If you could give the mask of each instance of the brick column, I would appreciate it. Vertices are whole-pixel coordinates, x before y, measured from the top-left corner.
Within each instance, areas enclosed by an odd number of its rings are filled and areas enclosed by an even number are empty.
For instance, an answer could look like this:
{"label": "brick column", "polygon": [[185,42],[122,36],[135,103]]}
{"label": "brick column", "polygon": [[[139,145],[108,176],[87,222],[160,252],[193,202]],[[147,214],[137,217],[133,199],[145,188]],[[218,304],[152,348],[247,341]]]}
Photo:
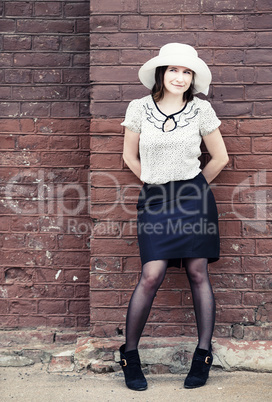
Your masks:
{"label": "brick column", "polygon": [[[93,229],[91,243],[91,334],[99,336],[111,336],[122,333],[128,300],[139,276],[140,266],[135,229],[136,201],[140,183],[127,168],[121,159],[123,131],[119,125],[123,118],[128,101],[148,93],[138,81],[137,72],[141,64],[157,54],[158,48],[169,42],[183,42],[194,46],[209,65],[213,74],[213,85],[208,97],[223,123],[221,128],[230,156],[230,163],[215,181],[214,193],[218,204],[222,242],[222,257],[219,262],[209,266],[218,306],[215,336],[249,339],[267,339],[271,333],[271,282],[271,210],[269,202],[271,189],[272,114],[271,93],[271,46],[271,5],[269,1],[233,1],[215,2],[211,0],[198,1],[158,0],[151,1],[141,0],[119,1],[91,0],[91,53],[92,109],[93,119],[91,128],[92,212]],[[160,336],[196,335],[191,297],[186,277],[183,270],[169,269],[163,285],[157,296],[152,312],[145,330],[145,335]]]}
{"label": "brick column", "polygon": [[1,328],[35,328],[39,327],[85,329],[89,326],[89,263],[88,232],[89,214],[87,206],[88,190],[89,146],[89,1],[31,1],[1,1],[1,61],[0,141],[1,151],[0,179],[1,187],[0,218],[0,316]]}

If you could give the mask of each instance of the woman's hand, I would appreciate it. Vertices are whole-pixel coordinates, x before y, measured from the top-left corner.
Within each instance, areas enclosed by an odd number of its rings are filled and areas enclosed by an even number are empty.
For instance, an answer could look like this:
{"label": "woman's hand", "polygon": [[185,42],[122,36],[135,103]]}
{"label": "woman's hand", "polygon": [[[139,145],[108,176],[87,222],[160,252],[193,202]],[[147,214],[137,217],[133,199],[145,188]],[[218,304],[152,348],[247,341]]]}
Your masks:
{"label": "woman's hand", "polygon": [[131,131],[127,128],[125,128],[124,146],[123,149],[123,159],[132,172],[139,178],[140,178],[141,172],[141,167],[139,155],[139,145],[140,133],[136,133],[132,131]]}
{"label": "woman's hand", "polygon": [[211,133],[205,136],[203,136],[203,140],[208,151],[211,157],[211,159],[205,167],[202,172],[206,179],[209,184],[221,171],[228,163],[229,159],[225,145],[220,131],[218,128]]}

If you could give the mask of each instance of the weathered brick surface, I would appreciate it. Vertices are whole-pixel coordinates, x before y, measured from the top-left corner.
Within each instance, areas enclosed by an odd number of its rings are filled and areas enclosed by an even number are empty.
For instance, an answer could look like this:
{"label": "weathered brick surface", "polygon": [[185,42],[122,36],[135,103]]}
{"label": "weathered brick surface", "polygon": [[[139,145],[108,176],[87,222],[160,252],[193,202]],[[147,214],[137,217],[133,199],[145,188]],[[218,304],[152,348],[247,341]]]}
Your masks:
{"label": "weathered brick surface", "polygon": [[89,1],[25,1],[2,1],[0,29],[1,56],[0,135],[1,152],[0,161],[0,248],[0,328],[46,327],[82,329],[89,326],[89,251],[88,230],[77,233],[78,220],[88,228],[89,214],[87,202],[88,194],[89,140],[89,23]]}
{"label": "weathered brick surface", "polygon": [[[212,70],[214,80],[208,97],[222,121],[221,129],[230,155],[230,163],[215,181],[213,189],[218,205],[221,235],[221,260],[210,266],[211,278],[214,286],[218,312],[215,336],[251,339],[266,339],[271,332],[271,219],[272,215],[271,196],[271,137],[272,133],[271,74],[271,40],[272,36],[271,15],[271,2],[267,0],[187,1],[138,0],[122,1],[91,0],[91,66],[90,73],[92,84],[91,166],[92,200],[91,215],[94,221],[91,243],[91,334],[98,336],[112,336],[123,332],[126,307],[141,270],[136,241],[136,200],[141,184],[122,162],[123,131],[120,126],[129,100],[146,95],[148,91],[139,83],[137,74],[139,66],[157,53],[158,49],[167,42],[184,42],[195,46]],[[188,282],[182,270],[170,269],[156,299],[154,309],[146,326],[145,335],[166,336],[196,335],[191,299]],[[10,61],[8,56],[5,60],[8,66]]]}

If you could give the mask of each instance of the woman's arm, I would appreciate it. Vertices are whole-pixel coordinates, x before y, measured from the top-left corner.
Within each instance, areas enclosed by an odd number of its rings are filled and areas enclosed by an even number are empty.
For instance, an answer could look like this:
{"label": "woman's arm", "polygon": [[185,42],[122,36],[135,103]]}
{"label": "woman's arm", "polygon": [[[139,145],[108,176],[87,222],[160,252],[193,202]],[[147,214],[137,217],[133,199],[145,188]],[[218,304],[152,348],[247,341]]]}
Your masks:
{"label": "woman's arm", "polygon": [[125,128],[124,146],[123,149],[123,158],[126,164],[135,175],[139,178],[140,178],[141,172],[141,167],[139,155],[139,144],[140,134],[129,130],[128,128]]}
{"label": "woman's arm", "polygon": [[209,184],[221,171],[225,167],[229,160],[226,148],[221,134],[218,128],[211,133],[205,136],[203,136],[203,140],[208,151],[211,157],[211,159],[204,168],[202,172],[206,179]]}

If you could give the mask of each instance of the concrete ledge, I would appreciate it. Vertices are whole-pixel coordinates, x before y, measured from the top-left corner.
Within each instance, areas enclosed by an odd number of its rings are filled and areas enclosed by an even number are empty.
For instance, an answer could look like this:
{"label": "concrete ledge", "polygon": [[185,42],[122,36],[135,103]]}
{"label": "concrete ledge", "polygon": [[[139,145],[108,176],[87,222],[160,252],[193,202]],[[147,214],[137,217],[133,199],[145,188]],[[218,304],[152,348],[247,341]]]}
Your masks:
{"label": "concrete ledge", "polygon": [[[25,345],[21,344],[3,347],[0,351],[0,366],[13,366],[20,367],[42,362],[50,373],[65,372],[77,372],[89,370],[96,373],[112,372],[121,370],[119,363],[119,348],[124,341],[124,337],[108,338],[93,338],[86,336],[80,336],[75,343],[63,344],[31,344]],[[146,337],[141,339],[139,350],[143,367],[146,373],[159,374],[170,373],[174,374],[185,373],[189,370],[193,353],[196,345],[196,339],[189,337],[150,338]],[[213,353],[214,357],[213,368],[219,368],[227,371],[242,370],[247,370],[261,372],[272,372],[272,341],[241,341],[223,338],[216,338],[213,342]]]}

